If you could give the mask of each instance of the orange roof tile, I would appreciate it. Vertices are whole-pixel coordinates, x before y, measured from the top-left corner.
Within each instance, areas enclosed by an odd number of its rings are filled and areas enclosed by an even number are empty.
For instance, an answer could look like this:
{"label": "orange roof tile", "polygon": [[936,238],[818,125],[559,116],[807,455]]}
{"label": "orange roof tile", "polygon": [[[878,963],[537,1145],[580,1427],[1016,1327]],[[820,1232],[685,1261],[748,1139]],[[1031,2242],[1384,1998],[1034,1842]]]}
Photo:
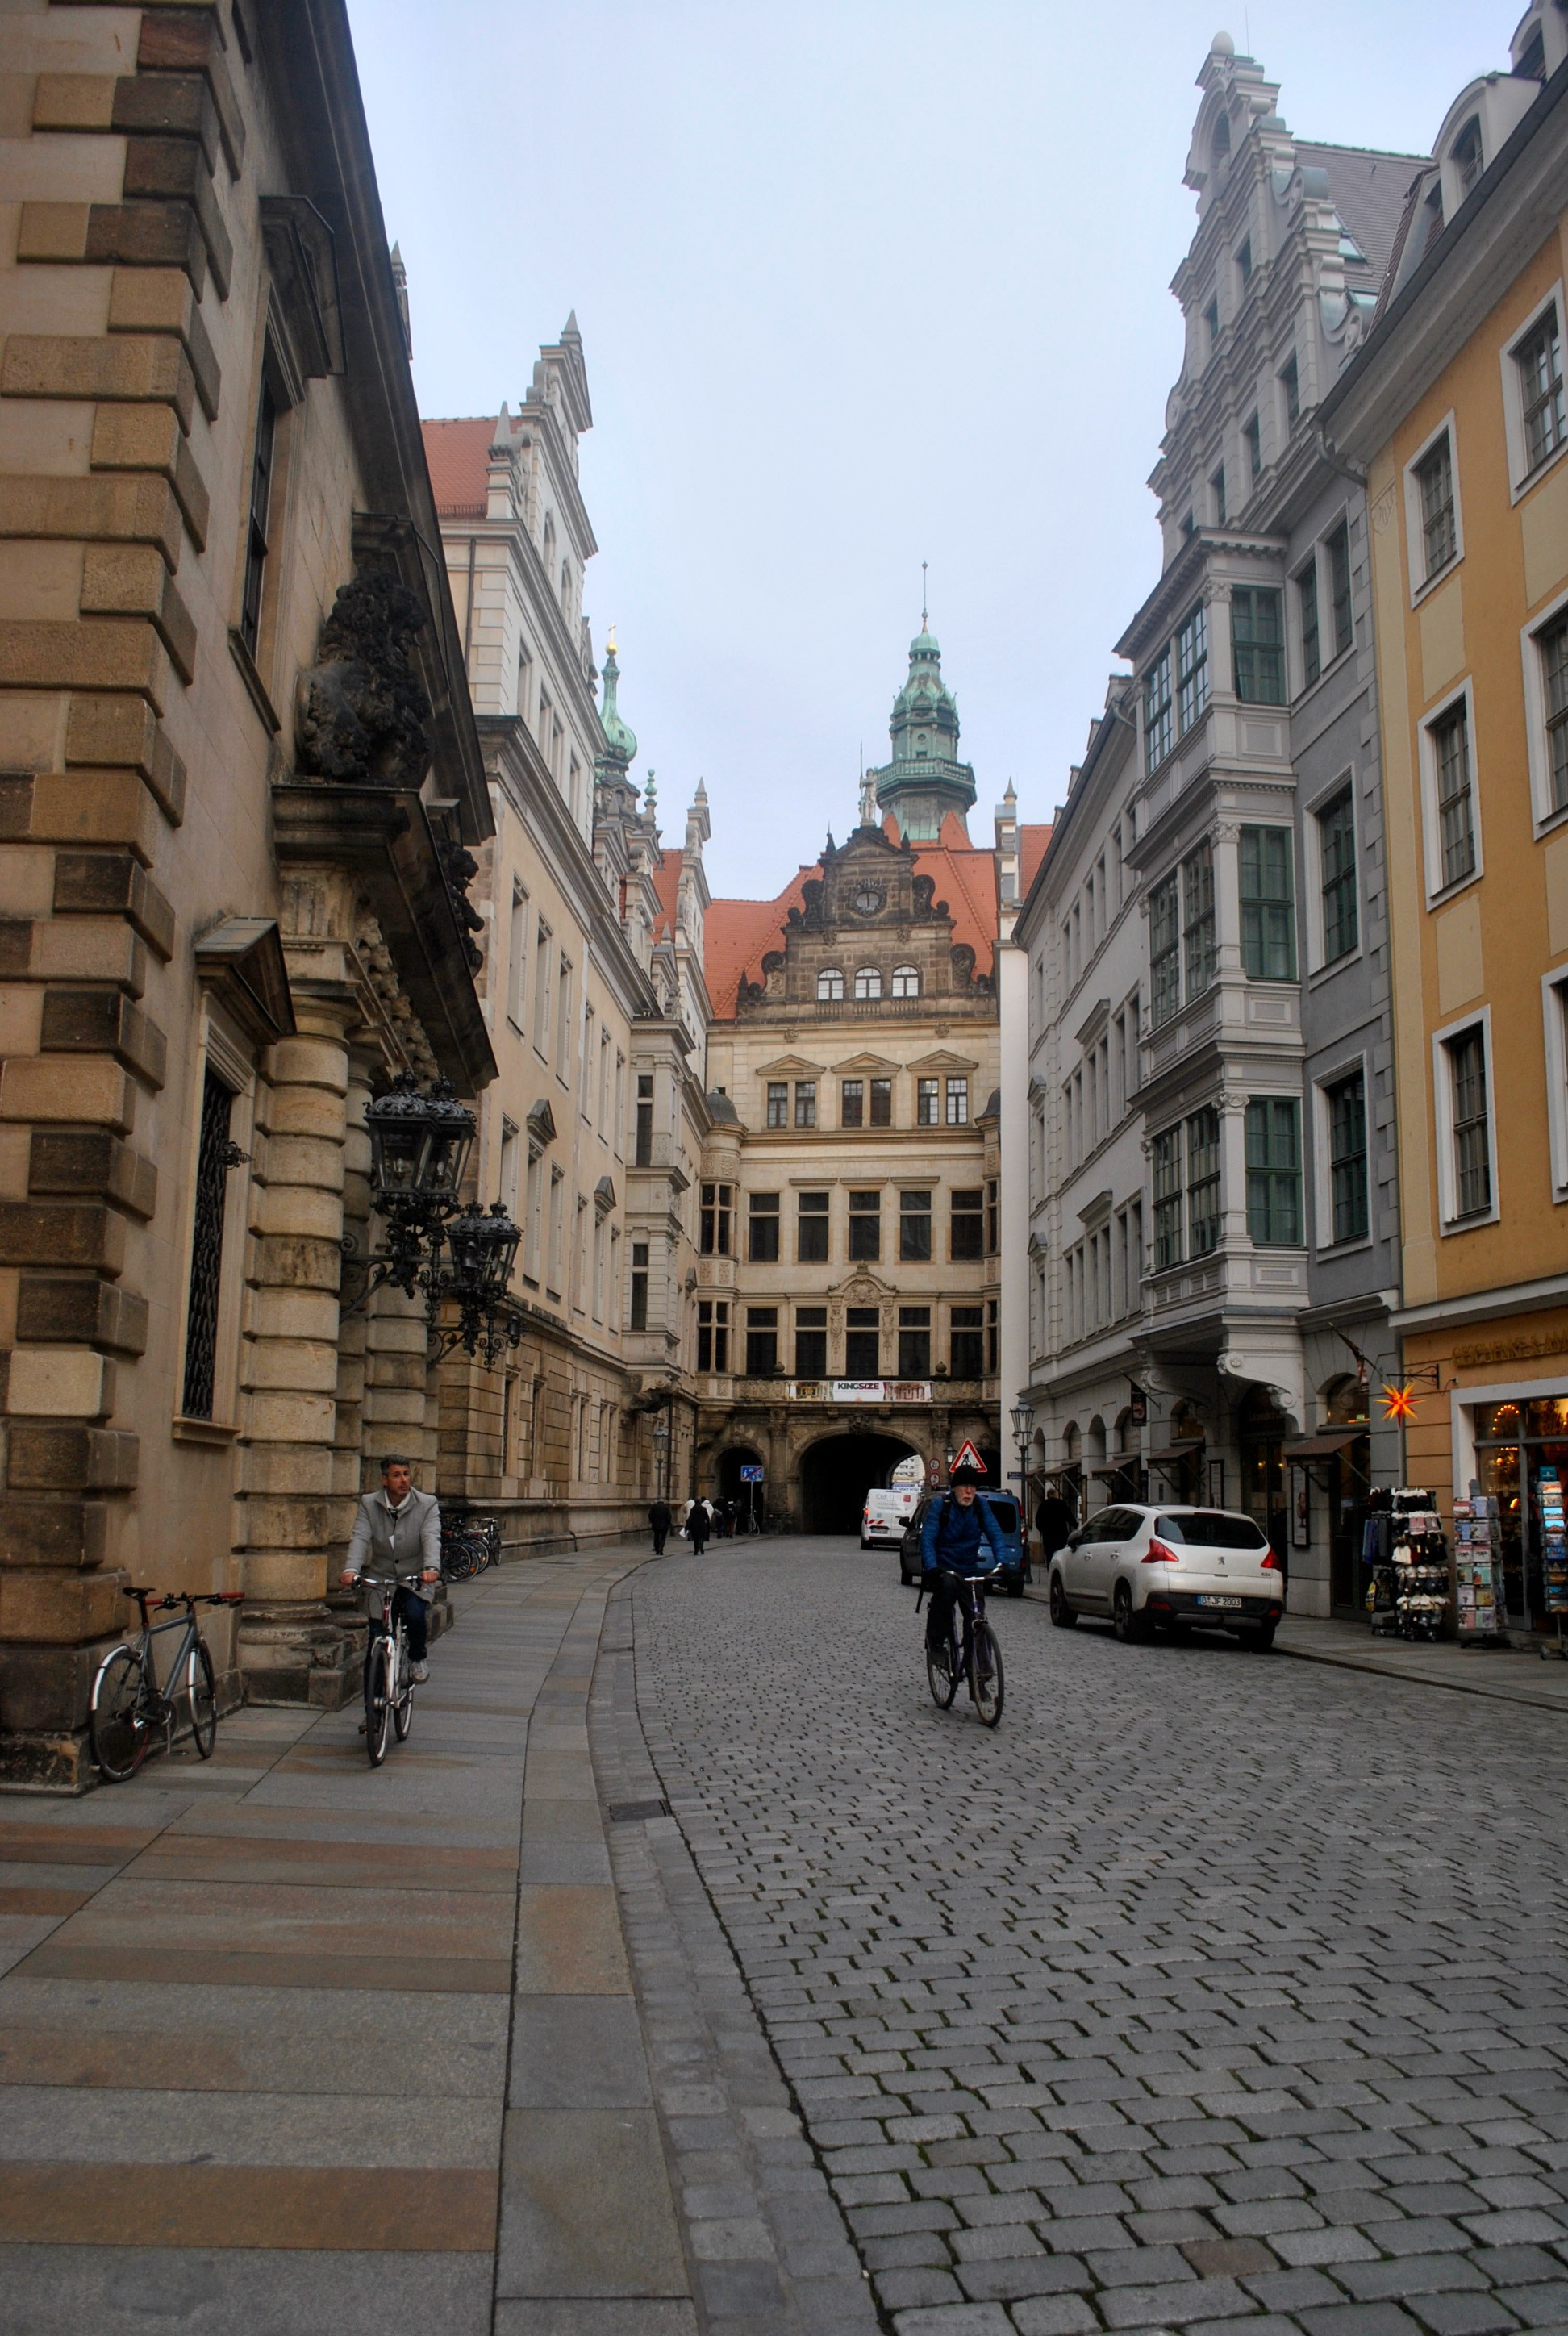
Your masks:
{"label": "orange roof tile", "polygon": [[1026,897],[1037,873],[1053,833],[1053,826],[1048,823],[1037,825],[1020,823],[1019,833],[1021,864],[1020,874],[1020,898]]}
{"label": "orange roof tile", "polygon": [[497,434],[497,422],[493,417],[425,420],[421,423],[437,513],[443,519],[483,518],[488,503],[488,452]]}

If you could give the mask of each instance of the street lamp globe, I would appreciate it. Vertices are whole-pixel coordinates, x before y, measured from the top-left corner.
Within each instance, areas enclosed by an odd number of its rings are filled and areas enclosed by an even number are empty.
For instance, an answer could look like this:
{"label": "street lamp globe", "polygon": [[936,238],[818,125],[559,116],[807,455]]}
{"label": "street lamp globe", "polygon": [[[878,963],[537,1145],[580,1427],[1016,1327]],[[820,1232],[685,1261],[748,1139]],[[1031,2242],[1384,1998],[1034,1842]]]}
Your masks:
{"label": "street lamp globe", "polygon": [[1010,1416],[1015,1443],[1022,1445],[1028,1442],[1033,1428],[1034,1416],[1033,1408],[1026,1403],[1020,1402],[1012,1407]]}
{"label": "street lamp globe", "polygon": [[477,1126],[473,1113],[459,1100],[449,1080],[437,1079],[425,1093],[413,1071],[400,1072],[390,1091],[366,1106],[365,1123],[371,1144],[373,1194],[375,1205],[385,1212],[405,1215],[443,1213],[454,1207]]}
{"label": "street lamp globe", "polygon": [[452,1259],[452,1295],[482,1303],[503,1297],[509,1284],[521,1232],[499,1200],[487,1211],[474,1202],[449,1222],[445,1238]]}

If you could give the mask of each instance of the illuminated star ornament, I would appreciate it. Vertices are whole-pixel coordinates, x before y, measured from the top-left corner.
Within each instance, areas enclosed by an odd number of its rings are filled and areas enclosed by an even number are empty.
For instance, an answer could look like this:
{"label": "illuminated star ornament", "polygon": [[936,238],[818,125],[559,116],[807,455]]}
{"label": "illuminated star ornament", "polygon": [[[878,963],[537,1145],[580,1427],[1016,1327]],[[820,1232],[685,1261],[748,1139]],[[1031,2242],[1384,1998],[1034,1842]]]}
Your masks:
{"label": "illuminated star ornament", "polygon": [[1416,1416],[1416,1397],[1408,1382],[1398,1386],[1384,1382],[1381,1392],[1385,1418],[1391,1422],[1405,1424],[1413,1421]]}

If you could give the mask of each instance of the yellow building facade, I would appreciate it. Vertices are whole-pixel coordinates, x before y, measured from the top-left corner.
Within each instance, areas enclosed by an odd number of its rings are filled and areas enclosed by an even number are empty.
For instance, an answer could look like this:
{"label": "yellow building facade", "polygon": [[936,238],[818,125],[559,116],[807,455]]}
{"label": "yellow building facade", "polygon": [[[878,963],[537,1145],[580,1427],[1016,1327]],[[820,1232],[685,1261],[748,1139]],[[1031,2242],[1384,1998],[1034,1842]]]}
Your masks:
{"label": "yellow building facade", "polygon": [[1509,1630],[1537,1631],[1552,1622],[1541,1489],[1568,1476],[1568,424],[1562,378],[1568,256],[1568,31],[1549,5],[1527,15],[1514,41],[1514,71],[1473,83],[1449,110],[1429,166],[1412,185],[1385,313],[1322,412],[1330,447],[1367,472],[1385,788],[1403,1273],[1399,1329],[1413,1412],[1406,1431],[1405,1482],[1436,1489],[1442,1510],[1475,1489],[1497,1498]]}

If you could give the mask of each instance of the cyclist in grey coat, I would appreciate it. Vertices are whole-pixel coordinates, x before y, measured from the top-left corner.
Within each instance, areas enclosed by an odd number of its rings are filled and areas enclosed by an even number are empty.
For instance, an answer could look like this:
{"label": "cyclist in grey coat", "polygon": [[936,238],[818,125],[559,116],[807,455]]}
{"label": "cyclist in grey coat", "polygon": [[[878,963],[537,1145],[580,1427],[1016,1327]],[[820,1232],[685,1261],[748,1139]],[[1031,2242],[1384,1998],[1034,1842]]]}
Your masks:
{"label": "cyclist in grey coat", "polygon": [[[441,1521],[438,1499],[413,1487],[411,1464],[405,1456],[394,1455],[382,1460],[382,1489],[365,1495],[359,1501],[341,1580],[345,1586],[354,1586],[363,1575],[368,1582],[394,1583],[398,1576],[419,1572],[424,1583],[439,1582],[441,1562]],[[399,1585],[393,1599],[393,1620],[405,1621],[414,1680],[427,1679],[427,1600]]]}

